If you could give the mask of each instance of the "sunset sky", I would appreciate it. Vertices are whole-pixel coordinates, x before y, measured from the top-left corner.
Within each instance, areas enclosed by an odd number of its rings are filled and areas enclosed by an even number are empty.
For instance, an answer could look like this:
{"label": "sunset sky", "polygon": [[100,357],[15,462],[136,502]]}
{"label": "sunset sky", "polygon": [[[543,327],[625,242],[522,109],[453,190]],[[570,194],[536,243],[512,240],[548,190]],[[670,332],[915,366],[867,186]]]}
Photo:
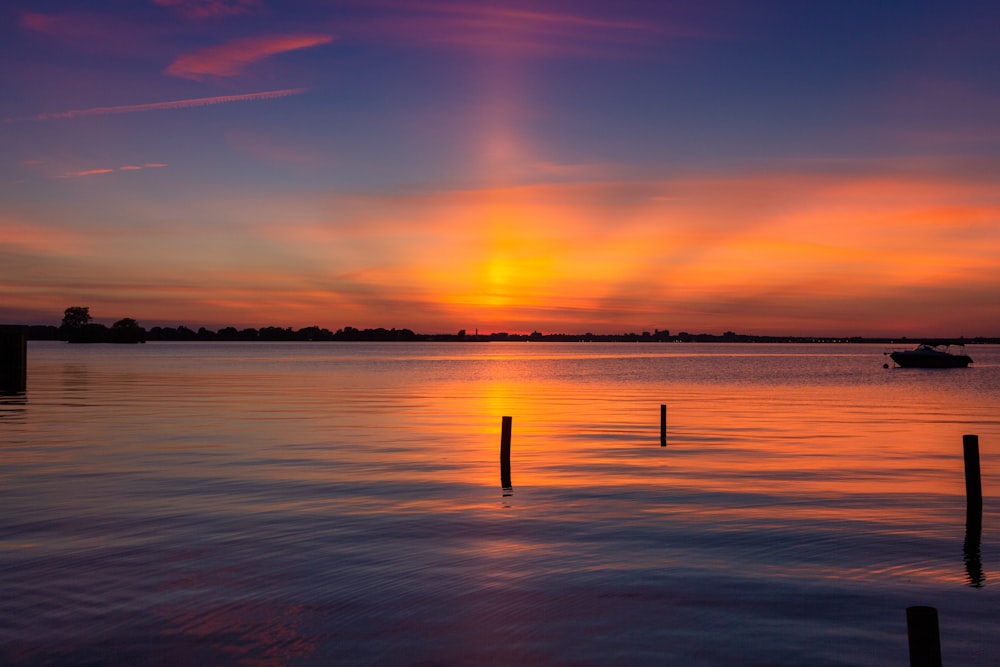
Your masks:
{"label": "sunset sky", "polygon": [[984,1],[742,1],[595,0],[473,2],[386,0],[7,0],[0,16],[0,323],[58,324],[67,305],[87,306],[100,323],[130,316],[147,326],[406,327],[424,333],[673,331],[816,335],[1000,336],[1000,2]]}

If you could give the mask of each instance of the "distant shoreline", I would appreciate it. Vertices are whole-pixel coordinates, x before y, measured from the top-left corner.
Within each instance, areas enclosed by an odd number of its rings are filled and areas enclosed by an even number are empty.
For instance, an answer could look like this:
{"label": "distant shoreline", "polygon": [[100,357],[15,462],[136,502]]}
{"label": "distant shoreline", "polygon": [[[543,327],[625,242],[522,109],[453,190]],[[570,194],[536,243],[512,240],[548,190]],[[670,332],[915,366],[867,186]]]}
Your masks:
{"label": "distant shoreline", "polygon": [[[460,332],[453,334],[420,334],[408,329],[360,329],[346,327],[333,332],[321,327],[308,327],[297,330],[275,327],[237,329],[229,326],[214,332],[202,326],[196,331],[186,327],[153,327],[148,330],[139,327],[141,333],[132,340],[113,340],[101,334],[108,330],[104,325],[90,324],[88,328],[93,335],[73,341],[79,343],[167,341],[178,342],[400,342],[606,342],[641,343],[740,343],[859,344],[914,345],[918,343],[945,344],[1000,344],[1000,337],[927,337],[803,336],[739,334],[732,332],[719,334],[658,331],[653,332],[610,334],[584,334],[550,333],[513,334],[504,332],[484,334]],[[70,340],[64,328],[49,325],[28,325],[28,340]]]}

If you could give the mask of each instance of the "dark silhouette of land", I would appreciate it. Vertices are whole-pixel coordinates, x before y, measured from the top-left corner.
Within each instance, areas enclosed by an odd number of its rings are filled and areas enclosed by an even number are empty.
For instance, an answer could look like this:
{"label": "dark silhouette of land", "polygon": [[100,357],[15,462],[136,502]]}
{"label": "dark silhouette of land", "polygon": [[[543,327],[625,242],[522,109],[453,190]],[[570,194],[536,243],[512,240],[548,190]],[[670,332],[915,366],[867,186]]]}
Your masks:
{"label": "dark silhouette of land", "polygon": [[27,327],[14,325],[0,325],[0,395],[9,394],[15,394],[25,391],[27,376]]}
{"label": "dark silhouette of land", "polygon": [[454,334],[418,333],[406,328],[374,328],[358,329],[348,325],[334,332],[316,325],[295,330],[290,327],[237,328],[229,326],[214,331],[201,326],[196,330],[184,326],[143,328],[132,317],[119,320],[110,327],[93,322],[87,307],[71,307],[66,309],[61,326],[41,325],[29,326],[29,340],[63,340],[76,343],[141,343],[147,341],[371,341],[385,342],[408,341],[460,342],[523,341],[548,342],[668,342],[727,343],[871,343],[893,345],[910,345],[920,343],[1000,344],[1000,337],[948,338],[869,337],[855,336],[786,336],[739,334],[729,331],[722,334],[672,332],[657,329],[652,332],[609,334],[540,333],[520,334],[502,332],[469,334],[463,329]]}

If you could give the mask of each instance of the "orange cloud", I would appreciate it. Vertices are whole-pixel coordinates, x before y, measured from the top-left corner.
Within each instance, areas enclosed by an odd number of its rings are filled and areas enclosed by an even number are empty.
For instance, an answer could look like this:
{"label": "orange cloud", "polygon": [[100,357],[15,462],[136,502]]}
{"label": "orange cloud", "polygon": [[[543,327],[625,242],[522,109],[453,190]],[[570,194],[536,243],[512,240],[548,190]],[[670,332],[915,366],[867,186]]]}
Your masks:
{"label": "orange cloud", "polygon": [[[276,323],[289,326],[404,326],[424,331],[623,331],[662,328],[693,331],[835,335],[990,335],[1000,328],[1000,208],[989,168],[966,173],[855,165],[854,169],[753,172],[649,180],[553,183],[412,194],[361,195],[212,193],[207,199],[150,205],[124,196],[116,200],[114,214],[128,225],[95,212],[89,266],[75,267],[41,257],[12,284],[64,295],[68,285],[95,307],[112,298],[135,307],[115,309],[131,316],[173,318],[196,325],[213,323],[253,326]],[[102,285],[85,286],[80,275],[101,276]],[[10,306],[30,307],[35,301],[16,297]],[[144,219],[172,222],[168,225],[136,225]]]}
{"label": "orange cloud", "polygon": [[189,79],[200,80],[212,77],[230,77],[240,75],[246,67],[257,61],[285,52],[318,46],[332,42],[334,38],[328,35],[312,34],[255,37],[238,39],[219,46],[205,48],[178,58],[164,70],[165,74]]}
{"label": "orange cloud", "polygon": [[483,328],[591,327],[615,330],[622,327],[687,326],[721,330],[739,325],[765,332],[871,328],[890,313],[895,322],[926,323],[932,310],[954,318],[934,317],[943,326],[975,328],[998,318],[989,290],[999,290],[1000,229],[994,224],[1000,214],[988,183],[932,178],[848,177],[776,173],[737,177],[648,183],[582,183],[500,188],[339,204],[332,207],[354,224],[315,222],[269,226],[264,233],[310,262],[357,267],[353,276],[379,294],[403,288],[414,301],[434,304],[460,323],[474,319]]}
{"label": "orange cloud", "polygon": [[0,219],[0,246],[7,252],[25,253],[40,256],[51,256],[62,257],[82,254],[91,244],[87,235],[55,226],[6,217],[6,219]]}

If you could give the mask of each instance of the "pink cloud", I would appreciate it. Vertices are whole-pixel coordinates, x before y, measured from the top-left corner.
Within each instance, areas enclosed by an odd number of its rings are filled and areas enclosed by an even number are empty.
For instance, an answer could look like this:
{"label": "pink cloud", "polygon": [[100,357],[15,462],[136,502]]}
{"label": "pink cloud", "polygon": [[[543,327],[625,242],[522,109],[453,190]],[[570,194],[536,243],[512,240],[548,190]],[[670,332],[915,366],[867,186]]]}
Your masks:
{"label": "pink cloud", "polygon": [[133,58],[151,56],[157,49],[161,27],[136,21],[125,15],[80,11],[70,11],[50,14],[31,12],[20,12],[19,21],[22,28],[55,42],[88,52],[111,54]]}
{"label": "pink cloud", "polygon": [[604,55],[620,52],[623,46],[639,48],[661,43],[664,38],[696,37],[701,34],[684,25],[638,18],[631,20],[612,19],[579,13],[538,11],[486,6],[478,3],[455,4],[439,3],[383,3],[384,7],[394,10],[390,17],[377,19],[368,29],[402,42],[511,55]]}
{"label": "pink cloud", "polygon": [[17,219],[0,213],[0,246],[12,251],[39,255],[64,256],[84,254],[91,244],[90,236],[56,226],[49,225],[42,221]]}
{"label": "pink cloud", "polygon": [[319,164],[329,159],[330,155],[315,145],[307,145],[279,135],[234,130],[227,134],[228,143],[235,149],[254,158],[273,163],[304,166]]}
{"label": "pink cloud", "polygon": [[155,5],[173,8],[179,13],[188,18],[197,19],[207,19],[231,16],[254,12],[262,7],[262,0],[153,0]]}
{"label": "pink cloud", "polygon": [[237,39],[218,46],[205,48],[179,57],[163,71],[167,74],[188,79],[201,80],[212,77],[227,77],[239,75],[250,64],[277,54],[326,44],[335,40],[331,35],[311,34],[281,35]]}
{"label": "pink cloud", "polygon": [[72,172],[68,172],[59,177],[61,178],[74,178],[95,175],[111,173],[115,171],[114,169],[106,168],[99,169],[94,169]]}
{"label": "pink cloud", "polygon": [[[296,95],[306,92],[307,88],[292,88],[243,94],[178,100],[142,104],[105,107],[98,107],[40,114],[31,118],[31,120],[44,120],[127,113],[188,108],[235,102],[266,100]],[[3,122],[12,122],[18,119],[8,118]]]}
{"label": "pink cloud", "polygon": [[63,26],[68,26],[69,24],[65,17],[28,12],[21,13],[21,25],[30,30],[43,33],[52,33],[56,32]]}
{"label": "pink cloud", "polygon": [[161,163],[148,163],[144,165],[125,165],[114,168],[98,168],[78,171],[74,171],[63,173],[57,178],[76,178],[96,175],[113,173],[117,171],[138,171],[150,168],[156,168],[165,167],[168,165]]}

